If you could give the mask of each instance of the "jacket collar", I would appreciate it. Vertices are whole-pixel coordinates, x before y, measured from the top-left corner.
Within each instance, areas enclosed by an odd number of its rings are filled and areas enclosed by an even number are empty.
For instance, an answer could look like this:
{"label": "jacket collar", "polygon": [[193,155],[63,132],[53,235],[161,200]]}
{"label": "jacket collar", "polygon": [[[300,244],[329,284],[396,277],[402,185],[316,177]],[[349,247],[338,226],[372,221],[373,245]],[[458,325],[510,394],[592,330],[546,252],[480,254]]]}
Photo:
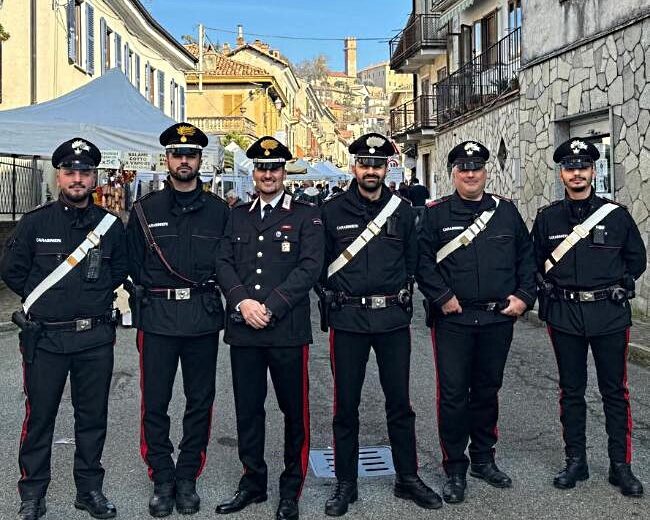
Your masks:
{"label": "jacket collar", "polygon": [[479,206],[476,211],[464,204],[463,200],[456,190],[450,198],[451,206],[451,213],[456,215],[465,217],[468,216],[472,216],[476,213],[481,213],[485,211],[491,210],[496,207],[496,203],[491,194],[484,192]]}

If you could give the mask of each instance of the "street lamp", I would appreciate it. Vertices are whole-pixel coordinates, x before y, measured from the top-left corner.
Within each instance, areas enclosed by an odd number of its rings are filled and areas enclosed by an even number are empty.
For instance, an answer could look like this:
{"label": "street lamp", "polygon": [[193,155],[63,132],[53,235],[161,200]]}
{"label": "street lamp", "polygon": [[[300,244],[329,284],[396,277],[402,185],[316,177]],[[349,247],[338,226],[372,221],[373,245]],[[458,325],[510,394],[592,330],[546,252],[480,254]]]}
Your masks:
{"label": "street lamp", "polygon": [[274,100],[274,104],[277,110],[280,111],[282,107],[282,102],[280,98],[278,97]]}

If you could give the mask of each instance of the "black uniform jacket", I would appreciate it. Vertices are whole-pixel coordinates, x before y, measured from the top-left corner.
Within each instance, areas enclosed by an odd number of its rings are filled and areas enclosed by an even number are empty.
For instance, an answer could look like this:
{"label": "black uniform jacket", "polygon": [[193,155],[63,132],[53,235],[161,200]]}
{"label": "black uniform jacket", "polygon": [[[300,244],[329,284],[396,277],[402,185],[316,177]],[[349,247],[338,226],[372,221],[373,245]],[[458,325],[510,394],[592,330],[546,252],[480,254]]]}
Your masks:
{"label": "black uniform jacket", "polygon": [[[461,247],[446,257],[439,265],[436,261],[437,251],[472,224],[481,213],[495,208],[496,202],[492,194],[484,193],[481,203],[476,213],[462,202],[459,194],[455,193],[429,204],[425,210],[422,227],[419,236],[419,249],[420,253],[417,274],[418,287],[437,311],[448,301],[455,295],[462,306],[501,301],[512,294],[524,301],[531,309],[536,299],[535,266],[532,242],[525,224],[516,207],[511,201],[499,197],[499,204],[487,227],[466,247]],[[461,324],[480,325],[507,321],[513,318],[494,312],[465,308],[462,313],[443,316],[437,312],[437,317]]]}
{"label": "black uniform jacket", "polygon": [[[323,266],[323,228],[318,207],[291,199],[291,194],[285,193],[269,216],[262,222],[258,199],[232,209],[217,262],[218,279],[226,298],[228,316],[224,340],[231,345],[242,346],[299,346],[312,342],[309,292],[317,281]],[[264,304],[273,314],[272,325],[259,330],[229,318],[234,310],[245,299],[252,299]]]}
{"label": "black uniform jacket", "polygon": [[[403,200],[381,230],[380,234],[368,242],[366,246],[341,269],[328,279],[324,273],[322,278],[327,288],[351,296],[396,295],[407,286],[407,278],[414,275],[417,261],[417,240],[414,222],[414,213],[409,201]],[[372,202],[359,193],[357,182],[353,180],[348,190],[334,197],[325,203],[322,209],[326,233],[326,259],[325,270],[364,230],[370,221],[378,215],[393,195],[386,186],[382,186],[380,199]],[[331,309],[329,324],[333,329],[364,333],[380,333],[399,329],[410,325],[411,314],[398,305],[377,309],[371,309],[344,305],[339,309]]]}
{"label": "black uniform jacket", "polygon": [[[167,261],[177,273],[193,281],[201,283],[216,279],[214,262],[219,243],[222,239],[229,212],[227,203],[213,193],[204,191],[200,180],[193,196],[180,198],[168,182],[163,190],[152,192],[137,201],[143,208],[149,228]],[[148,296],[142,303],[140,315],[135,325],[146,332],[172,336],[195,336],[217,332],[223,328],[223,308],[220,296],[215,292],[194,293],[189,300],[170,300]],[[187,288],[189,284],[171,275],[160,260],[157,254],[149,249],[136,213],[132,209],[127,228],[130,275],[134,282],[148,289],[171,288]]]}
{"label": "black uniform jacket", "polygon": [[[566,198],[541,208],[538,212],[532,231],[537,267],[546,279],[556,286],[565,289],[586,291],[602,289],[621,283],[626,274],[636,279],[645,271],[647,261],[646,250],[637,227],[627,209],[622,206],[614,210],[597,225],[604,226],[604,243],[594,243],[593,229],[588,237],[579,241],[548,273],[544,275],[544,264],[553,251],[572,230],[575,225],[582,222],[604,204],[613,201],[592,195],[581,213],[570,210],[570,201]],[[549,303],[547,323],[560,331],[587,336],[606,334],[622,330],[631,325],[631,314],[629,302],[618,303],[608,300],[578,303],[551,299]]]}
{"label": "black uniform jacket", "polygon": [[[93,204],[91,198],[88,207],[81,209],[68,205],[61,198],[24,214],[7,244],[1,267],[2,280],[24,300],[40,282],[44,279],[76,249],[107,214],[107,210]],[[101,315],[110,311],[114,297],[114,291],[127,277],[127,253],[123,222],[118,218],[101,239],[100,245],[102,260],[98,280],[85,282],[84,275],[87,265],[87,257],[37,300],[30,309],[30,318],[36,321],[58,322]],[[70,331],[44,331],[37,347],[56,353],[71,353],[113,342],[115,338],[115,325],[102,324],[82,332]]]}

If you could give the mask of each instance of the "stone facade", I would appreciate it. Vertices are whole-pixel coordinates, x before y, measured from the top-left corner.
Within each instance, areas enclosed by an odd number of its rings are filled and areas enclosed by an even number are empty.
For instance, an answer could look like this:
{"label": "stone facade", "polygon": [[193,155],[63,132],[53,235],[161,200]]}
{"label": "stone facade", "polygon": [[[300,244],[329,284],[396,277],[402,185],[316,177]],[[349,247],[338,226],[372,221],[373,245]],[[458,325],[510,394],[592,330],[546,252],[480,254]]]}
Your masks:
{"label": "stone facade", "polygon": [[[627,206],[636,222],[647,246],[650,227],[650,139],[647,132],[650,124],[650,85],[647,80],[647,73],[650,66],[650,18],[642,21],[525,68],[520,74],[519,132],[522,167],[522,184],[520,208],[528,224],[532,222],[537,208],[555,200],[556,167],[552,160],[553,149],[567,137],[570,118],[602,111],[609,114],[614,170],[615,200]],[[647,272],[637,284],[637,298],[632,302],[638,312],[648,315],[650,298],[650,276]]]}
{"label": "stone facade", "polygon": [[[471,118],[459,126],[452,127],[439,133],[432,139],[419,145],[419,155],[430,154],[430,170],[434,175],[437,198],[453,192],[452,182],[447,169],[447,153],[457,144],[466,140],[478,140],[490,150],[491,156],[487,164],[488,176],[487,190],[516,200],[518,196],[520,183],[519,162],[520,157],[518,131],[519,125],[518,98],[514,96],[511,100],[497,108]],[[500,148],[502,152],[500,161],[499,154]]]}

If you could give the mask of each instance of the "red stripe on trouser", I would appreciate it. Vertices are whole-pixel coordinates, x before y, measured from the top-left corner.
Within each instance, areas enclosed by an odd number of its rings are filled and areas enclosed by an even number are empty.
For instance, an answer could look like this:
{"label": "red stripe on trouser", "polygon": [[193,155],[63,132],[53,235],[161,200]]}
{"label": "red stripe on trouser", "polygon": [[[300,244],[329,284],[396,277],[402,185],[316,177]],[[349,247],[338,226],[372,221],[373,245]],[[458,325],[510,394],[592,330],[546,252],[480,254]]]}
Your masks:
{"label": "red stripe on trouser", "polygon": [[142,330],[138,330],[136,340],[137,347],[139,354],[140,380],[141,400],[141,413],[140,436],[140,451],[142,459],[148,467],[148,475],[150,479],[153,479],[153,470],[149,463],[147,458],[148,452],[148,445],[146,439],[144,422],[145,410],[144,385],[144,333]]}
{"label": "red stripe on trouser", "polygon": [[[413,436],[414,445],[413,447],[415,454],[416,470],[419,470],[419,464],[417,446],[417,438],[415,428],[414,429],[414,438]],[[409,378],[408,383],[409,387],[407,390],[409,397],[409,406],[411,411],[413,411],[412,404],[410,400],[410,368],[409,370]],[[409,351],[411,351],[411,335],[410,326],[408,327],[409,345]],[[410,355],[409,358],[410,360]]]}
{"label": "red stripe on trouser", "polygon": [[202,472],[205,466],[207,458],[207,454],[206,452],[209,442],[211,434],[212,421],[213,411],[213,407],[210,407],[209,411],[208,426],[208,435],[207,437],[206,448],[201,451],[200,456],[201,461],[199,467],[195,476],[195,479],[198,479]]}
{"label": "red stripe on trouser", "polygon": [[632,435],[633,423],[631,411],[631,407],[629,397],[629,391],[627,377],[627,363],[629,347],[630,333],[630,329],[629,326],[626,330],[625,348],[624,355],[624,372],[623,377],[624,393],[624,397],[626,405],[627,415],[626,444],[625,462],[630,465],[632,458],[632,441],[631,437]]}
{"label": "red stripe on trouser", "polygon": [[437,346],[435,338],[435,330],[432,326],[431,331],[431,335],[433,352],[434,364],[436,372],[436,409],[438,425],[439,441],[440,446],[443,457],[443,462],[448,460],[448,455],[444,446],[441,432],[440,413],[440,373],[438,369],[438,363]]}
{"label": "red stripe on trouser", "polygon": [[[552,333],[552,329],[550,325],[547,325],[547,331],[552,347],[554,350],[556,359],[556,363],[558,370],[558,378],[560,370],[558,356],[557,351],[553,337]],[[563,395],[563,390],[558,379],[558,391],[559,394],[558,399],[560,411],[560,419],[563,415],[563,407],[562,403]],[[562,438],[566,448],[566,436],[564,426],[561,420]]]}
{"label": "red stripe on trouser", "polygon": [[[19,448],[19,452],[28,434],[29,421],[31,414],[31,408],[29,400],[29,395],[27,389],[26,370],[26,366],[24,361],[22,362],[23,380],[23,389],[25,396],[25,416],[23,421],[20,439]],[[20,468],[21,474],[21,480],[25,479],[27,476],[25,468],[21,466]]]}
{"label": "red stripe on trouser", "polygon": [[[335,417],[337,412],[337,400],[336,377],[336,369],[334,348],[335,338],[335,333],[334,329],[330,328],[329,340],[331,369],[333,378],[333,417]],[[333,445],[334,459],[335,461],[336,443],[335,437],[333,434]]]}
{"label": "red stripe on trouser", "polygon": [[303,414],[303,422],[304,438],[301,450],[301,483],[297,495],[298,499],[301,495],[307,472],[310,443],[310,421],[309,398],[309,377],[308,372],[309,352],[308,345],[303,345],[302,360],[302,392]]}

